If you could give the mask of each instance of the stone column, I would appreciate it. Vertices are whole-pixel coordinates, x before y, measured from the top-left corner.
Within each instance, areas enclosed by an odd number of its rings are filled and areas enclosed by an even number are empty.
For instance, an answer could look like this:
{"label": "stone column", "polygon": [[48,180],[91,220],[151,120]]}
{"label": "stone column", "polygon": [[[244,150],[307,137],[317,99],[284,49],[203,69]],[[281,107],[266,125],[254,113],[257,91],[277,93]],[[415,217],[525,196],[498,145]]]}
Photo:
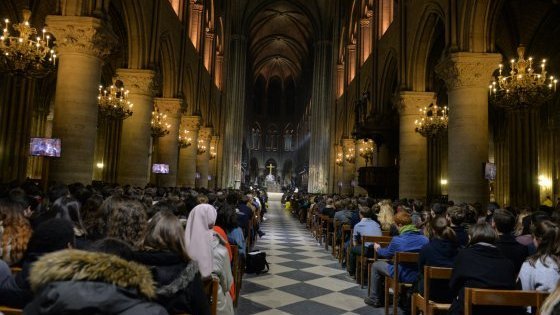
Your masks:
{"label": "stone column", "polygon": [[169,174],[158,174],[158,185],[166,187],[177,187],[178,158],[179,152],[178,144],[179,128],[181,120],[181,113],[182,99],[174,98],[155,98],[154,103],[162,113],[167,114],[167,121],[170,125],[169,134],[158,139],[158,152],[157,163],[169,164]]}
{"label": "stone column", "polygon": [[345,86],[344,73],[344,64],[340,64],[340,62],[337,66],[337,98],[341,97],[343,95]]}
{"label": "stone column", "polygon": [[209,163],[210,153],[210,142],[212,134],[212,128],[209,127],[205,127],[200,129],[198,137],[198,145],[205,146],[206,148],[205,152],[198,152],[196,162],[196,169],[199,176],[197,183],[197,188],[208,188]]}
{"label": "stone column", "polygon": [[399,133],[399,153],[400,157],[399,170],[399,198],[417,198],[421,199],[426,198],[427,188],[427,143],[425,138],[415,131],[415,126],[414,122],[421,117],[419,109],[427,106],[431,103],[435,102],[435,94],[432,92],[418,92],[402,91],[399,96],[399,103],[398,108],[400,116]]}
{"label": "stone column", "polygon": [[332,47],[330,41],[325,40],[315,43],[313,81],[311,101],[311,108],[309,154],[309,170],[308,191],[312,193],[317,192],[328,192],[329,173],[330,167],[328,149],[331,144],[331,136],[330,132],[331,128],[325,128],[330,125],[330,115],[332,107],[331,98],[335,94],[332,90],[331,77],[331,59]]}
{"label": "stone column", "polygon": [[200,127],[201,117],[197,116],[183,116],[181,119],[181,130],[187,129],[191,138],[191,145],[185,148],[180,149],[179,156],[179,163],[178,178],[177,182],[178,186],[194,188],[195,186],[196,166],[197,154],[198,132]]}
{"label": "stone column", "polygon": [[190,9],[191,7],[190,17],[189,36],[194,47],[198,50],[200,36],[200,32],[202,15],[203,9],[204,9],[203,4],[196,2],[198,1],[190,0]]}
{"label": "stone column", "polygon": [[[336,194],[337,193],[341,193],[342,191],[343,177],[343,171],[344,157],[343,146],[341,145],[336,145],[335,148],[335,156],[333,161],[335,162],[335,181],[334,185]],[[341,163],[342,164],[336,164],[337,159],[340,159]]]}
{"label": "stone column", "polygon": [[97,88],[101,79],[102,58],[109,53],[109,48],[115,41],[109,27],[100,19],[89,17],[67,16],[47,16],[46,21],[49,31],[53,33],[56,38],[57,52],[59,59],[54,110],[53,132],[52,137],[61,138],[62,144],[61,157],[51,159],[49,180],[68,184],[73,182],[90,183],[92,179],[93,173],[98,116],[97,96],[98,92]]}
{"label": "stone column", "polygon": [[[347,138],[342,140],[343,146],[343,154],[344,158],[343,162],[342,179],[342,194],[352,195],[353,193],[352,181],[355,179],[356,167],[356,163],[355,140],[353,139]],[[354,159],[353,161],[349,161],[349,157]]]}
{"label": "stone column", "polygon": [[226,94],[226,103],[225,124],[223,134],[223,155],[222,164],[223,172],[222,181],[220,186],[224,188],[229,187],[235,187],[241,182],[242,178],[241,168],[242,158],[244,116],[245,109],[246,71],[247,45],[246,38],[240,35],[233,35],[230,45],[230,61],[228,65],[228,74]]}
{"label": "stone column", "polygon": [[368,9],[365,15],[365,18],[361,19],[360,23],[361,29],[361,61],[360,66],[366,61],[370,54],[372,50],[372,39],[373,41],[371,29],[373,11]]}
{"label": "stone column", "polygon": [[210,146],[210,153],[209,174],[211,177],[211,181],[209,181],[209,188],[217,188],[217,168],[218,154],[219,140],[219,136],[213,136],[211,137]]}
{"label": "stone column", "polygon": [[153,107],[153,85],[154,71],[150,70],[136,69],[117,69],[117,79],[122,81],[125,89],[130,90],[129,99],[133,104],[133,112],[132,116],[123,121],[123,125],[120,152],[118,174],[118,183],[122,185],[130,184],[134,186],[143,187],[149,182],[151,145],[151,122]]}
{"label": "stone column", "polygon": [[448,138],[448,189],[449,199],[458,202],[488,202],[488,184],[484,177],[483,164],[488,161],[489,138],[488,133],[488,86],[493,72],[502,59],[501,54],[471,53],[460,52],[451,54],[444,59],[436,68],[436,73],[445,80],[448,89],[449,115]]}
{"label": "stone column", "polygon": [[209,30],[209,31],[205,32],[205,36],[204,57],[204,65],[208,72],[212,74],[212,68],[214,53],[214,36],[215,36],[213,32]]}
{"label": "stone column", "polygon": [[[354,178],[356,182],[356,185],[354,189],[354,195],[367,195],[367,191],[363,188],[357,185],[358,180],[359,176],[359,169],[366,166],[366,159],[361,156],[360,155],[360,149],[362,149],[366,147],[364,142],[362,141],[356,141],[355,144],[355,167]],[[370,166],[372,165],[367,165]]]}
{"label": "stone column", "polygon": [[224,57],[222,54],[218,54],[216,57],[215,69],[214,80],[216,86],[221,90],[222,89],[222,85],[223,67]]}
{"label": "stone column", "polygon": [[349,83],[354,79],[356,72],[356,44],[350,44],[347,46],[348,54],[348,58],[346,64],[348,68],[347,71],[347,82]]}

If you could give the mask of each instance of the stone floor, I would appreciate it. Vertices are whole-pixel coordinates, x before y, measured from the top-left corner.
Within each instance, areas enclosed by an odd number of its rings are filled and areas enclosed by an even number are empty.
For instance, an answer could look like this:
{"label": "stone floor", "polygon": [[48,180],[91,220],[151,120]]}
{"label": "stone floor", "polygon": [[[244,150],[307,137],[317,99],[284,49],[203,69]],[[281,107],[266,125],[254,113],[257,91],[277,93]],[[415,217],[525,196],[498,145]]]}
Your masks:
{"label": "stone floor", "polygon": [[237,315],[303,314],[307,315],[318,314],[326,315],[345,314],[384,314],[383,308],[376,309],[364,304],[363,299],[367,294],[367,288],[361,289],[338,264],[329,251],[320,246],[307,229],[294,218],[281,208],[279,194],[269,193],[269,211],[266,216],[268,220],[262,224],[262,230],[267,234],[257,241],[255,249],[264,250],[267,254],[267,259],[270,264],[270,272],[258,276],[245,274],[237,310]]}

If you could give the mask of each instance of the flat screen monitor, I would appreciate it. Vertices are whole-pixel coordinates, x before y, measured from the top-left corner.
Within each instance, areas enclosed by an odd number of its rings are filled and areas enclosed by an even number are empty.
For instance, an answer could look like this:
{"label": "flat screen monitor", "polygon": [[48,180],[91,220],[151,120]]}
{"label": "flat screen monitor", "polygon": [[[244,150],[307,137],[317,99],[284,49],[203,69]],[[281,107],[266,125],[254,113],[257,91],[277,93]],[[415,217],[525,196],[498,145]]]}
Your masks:
{"label": "flat screen monitor", "polygon": [[152,168],[152,172],[158,174],[168,174],[169,172],[169,165],[167,164],[153,164]]}
{"label": "flat screen monitor", "polygon": [[61,139],[57,138],[30,138],[30,155],[35,156],[56,157],[60,157],[61,151]]}
{"label": "flat screen monitor", "polygon": [[485,179],[490,180],[492,181],[496,179],[496,165],[493,163],[485,163],[484,175]]}

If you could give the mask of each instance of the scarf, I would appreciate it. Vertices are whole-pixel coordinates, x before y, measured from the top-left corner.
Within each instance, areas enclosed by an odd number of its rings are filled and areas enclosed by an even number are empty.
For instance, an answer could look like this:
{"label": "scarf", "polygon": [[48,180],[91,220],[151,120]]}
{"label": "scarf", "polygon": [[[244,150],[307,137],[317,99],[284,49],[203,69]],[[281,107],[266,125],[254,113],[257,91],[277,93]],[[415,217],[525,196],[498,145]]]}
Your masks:
{"label": "scarf", "polygon": [[188,255],[195,261],[198,263],[201,275],[204,278],[210,276],[213,270],[213,252],[212,248],[213,232],[210,227],[214,225],[217,216],[217,212],[215,208],[208,204],[200,204],[192,209],[187,220],[187,224],[185,230],[185,244]]}
{"label": "scarf", "polygon": [[409,225],[402,226],[399,230],[399,235],[401,235],[408,232],[417,232],[419,231],[417,227],[413,224],[409,224]]}

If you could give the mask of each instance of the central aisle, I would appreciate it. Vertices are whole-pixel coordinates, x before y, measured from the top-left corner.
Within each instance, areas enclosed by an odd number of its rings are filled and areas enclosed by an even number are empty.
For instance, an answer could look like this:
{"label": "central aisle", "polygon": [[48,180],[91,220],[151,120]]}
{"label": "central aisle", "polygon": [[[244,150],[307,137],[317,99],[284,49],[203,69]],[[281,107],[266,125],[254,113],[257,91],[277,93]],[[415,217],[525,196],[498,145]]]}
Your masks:
{"label": "central aisle", "polygon": [[307,229],[281,207],[280,200],[281,194],[269,193],[267,221],[263,223],[261,229],[267,234],[262,238],[257,240],[255,248],[266,252],[271,271],[258,276],[246,274],[243,279],[243,283],[237,310],[238,315],[257,314],[261,315],[284,314],[303,314],[307,315],[316,314],[326,315],[345,314],[383,314],[383,308],[375,309],[364,304],[363,299],[367,294],[367,288],[362,289],[346,275],[346,271],[340,268],[337,260],[332,257],[331,253],[318,244]]}

